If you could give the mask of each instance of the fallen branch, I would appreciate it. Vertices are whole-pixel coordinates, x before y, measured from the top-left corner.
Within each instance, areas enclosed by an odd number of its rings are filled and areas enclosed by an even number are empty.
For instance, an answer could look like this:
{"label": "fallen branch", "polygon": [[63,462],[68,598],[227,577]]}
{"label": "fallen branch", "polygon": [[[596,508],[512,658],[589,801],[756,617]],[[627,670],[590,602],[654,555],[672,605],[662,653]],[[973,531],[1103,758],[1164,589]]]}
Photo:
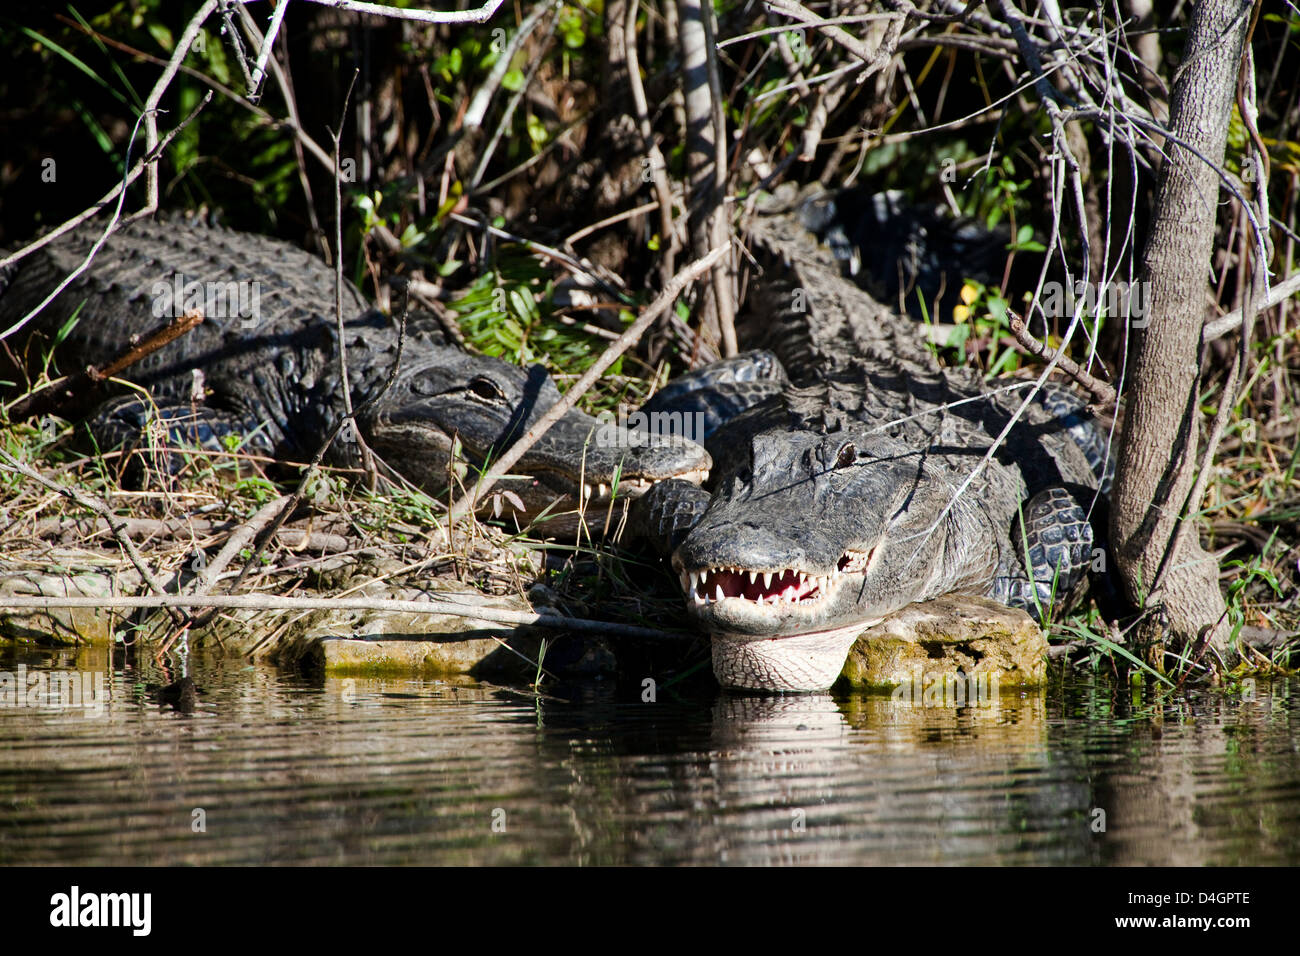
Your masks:
{"label": "fallen branch", "polygon": [[[0,447],[0,457],[5,463],[4,467],[17,472],[102,517],[115,538],[150,589],[160,596],[165,592],[164,584],[147,565],[123,528],[124,519],[114,513],[102,500],[69,487],[58,485],[39,472],[15,458]],[[180,623],[181,612],[175,611],[172,616]]]}
{"label": "fallen branch", "polygon": [[276,517],[284,510],[291,496],[282,496],[262,506],[248,519],[240,524],[230,535],[225,544],[215,558],[202,567],[192,590],[192,594],[199,595],[209,593],[216,583],[220,575],[234,558]]}
{"label": "fallen branch", "polygon": [[423,614],[439,614],[518,626],[534,626],[656,640],[682,638],[682,634],[651,628],[549,614],[532,613],[448,602],[388,599],[367,599],[287,597],[259,594],[221,595],[164,595],[84,597],[42,596],[0,596],[0,611],[77,609],[82,608],[120,609],[197,607],[269,611],[330,610],[383,611]]}
{"label": "fallen branch", "polygon": [[[120,530],[135,541],[158,537],[171,539],[183,533],[199,536],[232,535],[243,527],[242,523],[195,518],[159,518],[127,517],[122,519]],[[276,534],[277,542],[287,550],[332,553],[348,551],[362,544],[360,540],[337,532],[283,527]],[[31,532],[37,538],[61,541],[84,541],[95,534],[95,519],[71,516],[59,516],[39,519]]]}

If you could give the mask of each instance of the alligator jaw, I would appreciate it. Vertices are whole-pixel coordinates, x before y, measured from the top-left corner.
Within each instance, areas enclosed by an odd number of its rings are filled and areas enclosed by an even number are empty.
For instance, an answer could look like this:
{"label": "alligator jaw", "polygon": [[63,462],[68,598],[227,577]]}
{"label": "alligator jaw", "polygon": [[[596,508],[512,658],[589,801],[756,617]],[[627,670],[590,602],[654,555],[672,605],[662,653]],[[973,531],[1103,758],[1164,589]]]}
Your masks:
{"label": "alligator jaw", "polygon": [[[623,476],[617,481],[582,481],[579,501],[579,483],[569,474],[534,468],[531,474],[504,476],[499,487],[513,492],[525,504],[522,512],[510,505],[508,509],[524,521],[545,511],[544,528],[548,533],[567,534],[571,525],[576,531],[577,523],[570,518],[580,509],[589,516],[602,515],[616,502],[624,502],[639,497],[664,478],[650,478]],[[667,476],[699,486],[708,476],[709,468],[703,467]]]}
{"label": "alligator jaw", "polygon": [[824,619],[826,610],[846,587],[863,586],[867,572],[875,565],[875,548],[870,551],[850,550],[843,553],[834,570],[819,572],[790,567],[766,569],[721,567],[679,571],[679,579],[691,611],[703,611],[708,618],[722,617],[734,626],[739,624],[741,633],[770,633],[774,626],[798,628],[803,618],[811,626]]}
{"label": "alligator jaw", "polygon": [[853,644],[862,633],[880,621],[864,620],[850,625],[790,636],[761,639],[745,639],[727,635],[714,635],[712,639],[712,660],[715,676],[721,685],[732,690],[774,693],[813,693],[827,690],[837,679]]}
{"label": "alligator jaw", "polygon": [[[616,483],[611,479],[607,481],[583,481],[581,485],[581,498],[587,506],[609,503],[614,498],[634,498],[643,494],[660,481],[671,478],[699,486],[709,477],[709,467],[700,467],[666,476],[650,478],[629,475],[621,476]],[[579,483],[571,474],[534,468],[530,477],[535,485],[548,487],[553,493],[564,496],[559,501],[577,507],[579,492]]]}

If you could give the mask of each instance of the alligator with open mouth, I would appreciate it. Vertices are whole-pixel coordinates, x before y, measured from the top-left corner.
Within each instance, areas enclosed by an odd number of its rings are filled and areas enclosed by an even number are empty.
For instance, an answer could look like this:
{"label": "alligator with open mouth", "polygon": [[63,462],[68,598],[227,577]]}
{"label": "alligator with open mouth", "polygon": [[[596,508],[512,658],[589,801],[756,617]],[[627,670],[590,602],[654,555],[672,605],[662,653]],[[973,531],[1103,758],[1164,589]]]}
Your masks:
{"label": "alligator with open mouth", "polygon": [[[671,559],[685,592],[689,615],[712,636],[714,672],[724,687],[773,691],[822,691],[834,682],[856,637],[908,604],[955,592],[986,596],[1042,617],[1080,591],[1093,557],[1092,518],[1097,517],[1110,466],[1105,433],[1081,399],[1064,387],[1017,380],[987,382],[974,370],[941,367],[913,322],[882,306],[843,275],[838,257],[807,228],[829,217],[809,201],[756,219],[750,241],[758,263],[738,332],[750,353],[733,359],[721,380],[711,368],[682,377],[645,411],[692,411],[707,415],[707,446],[716,464],[708,490],[669,481],[654,488],[634,506],[634,525]],[[745,378],[739,401],[729,381]]]}
{"label": "alligator with open mouth", "polygon": [[[125,372],[137,388],[121,390],[91,412],[92,431],[102,447],[146,443],[153,422],[165,449],[196,447],[227,451],[227,439],[237,435],[244,451],[286,461],[309,462],[346,412],[335,313],[335,274],[322,260],[283,241],[195,223],[141,221],[115,232],[95,253],[86,269],[32,318],[23,332],[24,354],[8,351],[9,364],[38,369],[52,348],[57,368],[67,371],[105,364],[128,351],[168,319],[197,307],[206,317],[197,327],[138,361]],[[522,368],[468,352],[449,340],[431,315],[412,313],[397,375],[388,383],[400,339],[393,322],[344,279],[342,291],[348,383],[361,435],[382,460],[407,479],[432,492],[447,486],[455,448],[474,468],[499,455],[561,398],[542,366]],[[544,532],[566,533],[564,516],[636,495],[663,478],[699,483],[711,465],[704,448],[680,436],[632,434],[573,409],[560,420],[521,459],[504,485],[524,507],[512,510],[524,523],[550,509]],[[33,252],[0,274],[0,331],[20,322],[86,261],[99,234],[84,226]],[[356,467],[361,449],[344,434],[330,446],[328,464]]]}

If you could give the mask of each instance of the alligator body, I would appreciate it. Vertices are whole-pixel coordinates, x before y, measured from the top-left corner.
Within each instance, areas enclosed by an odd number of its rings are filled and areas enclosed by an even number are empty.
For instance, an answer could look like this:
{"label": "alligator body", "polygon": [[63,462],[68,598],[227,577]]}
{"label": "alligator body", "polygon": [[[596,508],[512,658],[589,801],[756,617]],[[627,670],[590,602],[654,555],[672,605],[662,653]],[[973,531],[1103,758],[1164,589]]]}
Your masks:
{"label": "alligator body", "polygon": [[[880,305],[842,275],[835,254],[807,232],[807,210],[759,218],[751,242],[761,267],[751,286],[747,317],[737,329],[761,370],[744,388],[746,410],[725,421],[719,417],[706,443],[716,463],[711,492],[665,482],[639,502],[637,520],[678,571],[692,618],[713,636],[714,671],[723,686],[776,691],[822,690],[834,682],[857,635],[910,603],[953,592],[985,595],[1039,616],[1061,603],[1085,580],[1093,542],[1090,520],[1109,470],[1104,440],[1082,401],[1058,385],[1033,396],[1032,382],[987,383],[973,370],[940,368],[911,321]],[[715,408],[726,389],[704,375],[695,395],[687,377],[664,405]]]}
{"label": "alligator body", "polygon": [[880,302],[920,319],[949,322],[954,307],[960,304],[961,288],[967,279],[987,285],[1000,281],[1006,262],[1010,230],[1005,224],[991,231],[969,218],[953,218],[943,208],[910,205],[899,190],[872,193],[860,188],[810,196],[799,208],[799,221],[825,243],[845,274]]}
{"label": "alligator body", "polygon": [[[319,259],[282,241],[211,227],[173,222],[137,222],[116,233],[98,250],[88,268],[9,342],[28,342],[20,364],[37,364],[74,313],[77,321],[55,351],[56,366],[68,373],[92,364],[102,367],[173,316],[198,307],[206,317],[196,328],[138,362],[124,373],[149,394],[133,391],[111,398],[90,416],[100,447],[142,440],[152,423],[164,423],[163,446],[222,448],[229,436],[239,436],[246,450],[284,460],[309,462],[346,412],[338,351],[334,272]],[[430,315],[412,314],[395,379],[383,390],[397,357],[398,335],[393,323],[345,280],[342,289],[348,381],[360,431],[371,448],[399,474],[433,492],[446,486],[455,444],[474,467],[504,450],[560,398],[558,391],[541,366],[525,369],[469,353],[448,340]],[[698,481],[711,464],[702,448],[682,438],[634,436],[605,426],[600,441],[592,441],[601,422],[572,410],[533,447],[504,486],[524,502],[525,521],[550,506],[555,515],[571,512],[583,496],[588,508],[608,501],[616,476],[625,497],[667,477]],[[85,260],[96,236],[82,231],[57,240],[15,264],[0,280],[0,330],[17,323]],[[330,447],[329,463],[355,467],[361,450],[346,430]]]}

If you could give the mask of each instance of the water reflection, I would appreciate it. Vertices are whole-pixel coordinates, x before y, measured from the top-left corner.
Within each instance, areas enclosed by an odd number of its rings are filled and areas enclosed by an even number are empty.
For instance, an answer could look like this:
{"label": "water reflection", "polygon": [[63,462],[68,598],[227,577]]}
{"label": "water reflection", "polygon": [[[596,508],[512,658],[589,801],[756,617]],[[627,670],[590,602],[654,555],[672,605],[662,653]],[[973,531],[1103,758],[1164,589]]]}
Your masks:
{"label": "water reflection", "polygon": [[548,688],[548,696],[467,682],[338,679],[316,684],[237,660],[203,656],[189,662],[194,693],[169,700],[164,690],[178,687],[179,675],[98,649],[56,654],[11,648],[0,651],[0,672],[102,674],[105,693],[97,712],[54,699],[0,709],[0,863],[363,863],[1110,864],[1293,863],[1300,859],[1300,750],[1294,682],[1261,686],[1252,701],[1205,694],[1158,702],[1097,680],[943,708],[881,696],[746,697],[692,687],[647,704],[635,688]]}

